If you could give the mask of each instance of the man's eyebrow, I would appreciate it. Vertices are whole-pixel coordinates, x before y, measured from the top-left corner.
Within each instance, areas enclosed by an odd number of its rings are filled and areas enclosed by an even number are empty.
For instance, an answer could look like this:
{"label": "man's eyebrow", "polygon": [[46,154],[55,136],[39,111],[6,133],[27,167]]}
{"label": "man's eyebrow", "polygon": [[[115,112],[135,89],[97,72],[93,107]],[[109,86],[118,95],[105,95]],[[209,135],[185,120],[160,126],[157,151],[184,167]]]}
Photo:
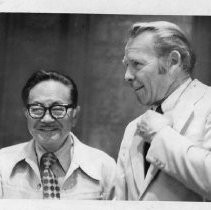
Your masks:
{"label": "man's eyebrow", "polygon": [[65,103],[61,101],[53,101],[55,102],[51,103],[51,105],[58,105],[63,104],[67,104],[69,103]]}
{"label": "man's eyebrow", "polygon": [[128,65],[128,59],[124,58],[122,60],[122,64],[124,65]]}
{"label": "man's eyebrow", "polygon": [[27,103],[30,104],[35,104],[42,105],[44,104],[38,101],[34,101],[31,103]]}

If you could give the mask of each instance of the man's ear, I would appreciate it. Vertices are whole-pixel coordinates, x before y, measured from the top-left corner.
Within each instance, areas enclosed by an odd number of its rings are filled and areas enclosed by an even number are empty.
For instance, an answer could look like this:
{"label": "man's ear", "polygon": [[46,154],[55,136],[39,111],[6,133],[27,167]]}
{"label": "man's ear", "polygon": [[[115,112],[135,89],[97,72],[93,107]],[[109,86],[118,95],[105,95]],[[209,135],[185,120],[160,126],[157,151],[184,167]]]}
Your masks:
{"label": "man's ear", "polygon": [[178,67],[180,67],[182,63],[181,59],[181,55],[180,54],[177,50],[172,50],[174,51],[171,51],[168,57],[168,61],[167,59],[169,69],[175,71],[173,70],[178,69]]}
{"label": "man's ear", "polygon": [[73,109],[72,117],[73,119],[73,125],[72,123],[73,127],[75,126],[77,122],[79,117],[80,107],[81,106],[77,106],[77,107]]}

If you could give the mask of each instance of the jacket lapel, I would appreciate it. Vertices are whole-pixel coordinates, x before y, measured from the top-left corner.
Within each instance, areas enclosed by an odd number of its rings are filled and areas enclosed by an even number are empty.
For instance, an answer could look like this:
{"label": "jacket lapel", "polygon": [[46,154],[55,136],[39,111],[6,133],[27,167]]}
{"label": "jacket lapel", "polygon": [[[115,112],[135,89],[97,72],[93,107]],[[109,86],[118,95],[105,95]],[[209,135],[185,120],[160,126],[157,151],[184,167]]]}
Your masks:
{"label": "jacket lapel", "polygon": [[201,83],[197,80],[194,80],[191,84],[190,86],[184,93],[181,97],[178,103],[172,111],[171,116],[172,114],[172,119],[174,120],[173,124],[173,128],[179,132],[180,132],[181,135],[185,135],[185,133],[190,124],[194,117],[194,107],[197,102],[203,97],[207,88],[207,86]]}
{"label": "jacket lapel", "polygon": [[144,171],[143,164],[144,166],[143,151],[143,140],[141,136],[140,136],[136,131],[132,140],[132,144],[129,153],[130,151],[130,159],[132,167],[133,176],[136,188],[138,193],[137,197],[137,199],[139,195],[143,188],[144,182]]}
{"label": "jacket lapel", "polygon": [[[193,109],[193,105],[191,108],[190,106],[188,110],[183,108],[184,115],[180,116],[177,117],[178,121],[176,125],[177,125],[177,129],[175,125],[172,127],[176,130],[178,130],[181,135],[184,135],[192,120],[193,120],[194,114]],[[149,185],[153,180],[160,170],[155,166],[152,163],[149,168],[145,178],[144,180],[143,187],[140,192],[140,198],[146,190]]]}
{"label": "jacket lapel", "polygon": [[[178,131],[181,135],[185,135],[186,131],[188,128],[194,117],[194,106],[203,96],[206,90],[207,86],[204,85],[197,80],[194,80],[191,84],[189,88],[185,91],[179,100],[174,109],[169,112],[164,114],[169,114],[172,116],[173,122],[173,128]],[[147,173],[146,177],[144,179],[144,169],[143,146],[143,139],[136,133],[135,133],[132,141],[133,141],[130,151],[130,153],[132,168],[135,182],[138,192],[140,198],[146,190],[148,186],[152,181],[155,177],[156,175],[159,171],[159,169],[152,164],[150,166]]]}

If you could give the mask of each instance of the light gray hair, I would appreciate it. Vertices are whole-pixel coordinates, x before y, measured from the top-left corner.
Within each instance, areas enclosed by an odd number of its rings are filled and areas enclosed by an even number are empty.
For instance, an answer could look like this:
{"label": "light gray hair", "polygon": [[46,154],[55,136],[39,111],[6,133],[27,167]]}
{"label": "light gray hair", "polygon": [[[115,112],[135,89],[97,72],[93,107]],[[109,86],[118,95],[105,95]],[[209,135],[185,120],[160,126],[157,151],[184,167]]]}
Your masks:
{"label": "light gray hair", "polygon": [[171,52],[174,50],[178,51],[180,54],[182,62],[182,67],[184,71],[188,73],[192,73],[192,71],[195,65],[196,59],[195,54],[192,49],[188,40],[184,33],[176,24],[165,21],[157,21],[155,22],[140,22],[133,24],[129,32],[129,39],[137,37],[139,35],[144,32],[150,32],[155,34],[154,38],[155,42],[154,43],[154,47],[158,57],[162,57],[166,56]]}

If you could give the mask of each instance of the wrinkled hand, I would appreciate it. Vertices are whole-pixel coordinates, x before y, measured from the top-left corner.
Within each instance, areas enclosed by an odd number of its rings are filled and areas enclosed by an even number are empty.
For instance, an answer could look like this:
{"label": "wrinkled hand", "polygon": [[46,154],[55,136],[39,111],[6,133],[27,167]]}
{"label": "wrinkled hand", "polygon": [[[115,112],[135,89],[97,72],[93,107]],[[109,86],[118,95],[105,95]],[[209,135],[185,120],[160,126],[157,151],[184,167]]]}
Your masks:
{"label": "wrinkled hand", "polygon": [[141,135],[143,137],[144,141],[151,143],[152,139],[156,133],[166,126],[172,126],[172,121],[170,118],[170,117],[163,115],[151,110],[148,110],[142,115],[141,120],[137,125],[137,129],[140,136]]}

